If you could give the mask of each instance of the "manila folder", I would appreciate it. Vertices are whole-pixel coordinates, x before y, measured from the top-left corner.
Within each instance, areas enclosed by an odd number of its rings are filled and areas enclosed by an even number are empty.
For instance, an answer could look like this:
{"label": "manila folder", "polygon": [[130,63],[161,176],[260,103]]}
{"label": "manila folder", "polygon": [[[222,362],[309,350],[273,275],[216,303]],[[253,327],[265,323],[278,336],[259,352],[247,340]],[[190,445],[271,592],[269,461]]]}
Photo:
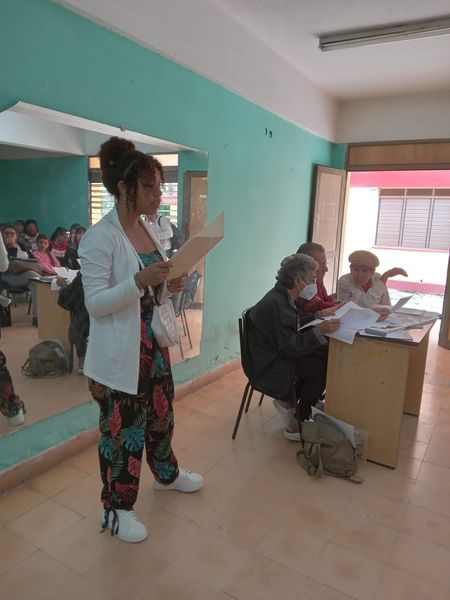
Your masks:
{"label": "manila folder", "polygon": [[224,237],[224,213],[221,213],[218,217],[197,234],[189,239],[171,258],[173,265],[170,270],[169,279],[178,278],[191,269]]}

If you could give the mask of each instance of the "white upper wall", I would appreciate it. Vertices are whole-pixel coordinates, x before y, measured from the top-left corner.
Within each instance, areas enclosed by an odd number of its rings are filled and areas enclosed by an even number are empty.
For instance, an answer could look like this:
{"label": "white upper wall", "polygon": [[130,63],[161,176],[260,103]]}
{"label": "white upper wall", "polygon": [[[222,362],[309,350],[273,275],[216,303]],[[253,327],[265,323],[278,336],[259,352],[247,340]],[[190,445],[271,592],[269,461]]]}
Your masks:
{"label": "white upper wall", "polygon": [[341,104],[338,128],[338,141],[347,143],[355,142],[406,140],[444,138],[450,138],[450,92],[445,93],[383,98],[379,98],[371,100],[355,100]]}

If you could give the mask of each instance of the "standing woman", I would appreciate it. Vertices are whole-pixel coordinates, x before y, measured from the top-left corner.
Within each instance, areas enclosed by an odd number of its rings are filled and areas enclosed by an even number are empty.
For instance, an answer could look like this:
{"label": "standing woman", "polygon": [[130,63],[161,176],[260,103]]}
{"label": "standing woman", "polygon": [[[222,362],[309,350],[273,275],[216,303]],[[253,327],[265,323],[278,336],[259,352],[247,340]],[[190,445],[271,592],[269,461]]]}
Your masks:
{"label": "standing woman", "polygon": [[139,542],[147,538],[147,530],[132,510],[138,493],[142,454],[145,445],[147,461],[155,478],[154,487],[158,490],[198,491],[203,485],[203,477],[179,467],[171,445],[174,424],[173,405],[174,390],[168,349],[159,347],[151,328],[154,300],[167,290],[174,293],[183,290],[184,278],[168,280],[171,265],[150,226],[143,222],[140,215],[152,213],[160,201],[163,172],[161,164],[150,156],[136,150],[130,141],[114,137],[102,145],[99,153],[104,186],[116,199],[116,207],[84,235],[79,247],[79,253],[86,306],[90,317],[90,333],[83,371],[89,379],[91,394],[100,406],[100,430],[102,435],[99,444],[100,467],[103,484],[102,497],[103,504],[102,529],[110,528],[112,534],[128,542]]}

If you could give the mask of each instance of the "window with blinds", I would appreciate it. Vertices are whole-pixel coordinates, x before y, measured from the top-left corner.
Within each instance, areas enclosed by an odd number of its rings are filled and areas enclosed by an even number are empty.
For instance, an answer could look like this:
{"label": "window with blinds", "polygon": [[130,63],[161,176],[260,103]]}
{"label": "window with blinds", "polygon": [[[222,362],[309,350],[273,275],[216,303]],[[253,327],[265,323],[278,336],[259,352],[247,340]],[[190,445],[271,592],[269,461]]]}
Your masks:
{"label": "window with blinds", "polygon": [[376,236],[376,246],[419,248],[427,248],[439,250],[448,250],[450,246],[450,189],[381,189]]}
{"label": "window with blinds", "polygon": [[[103,186],[99,164],[97,157],[91,157],[90,161],[89,178],[89,210],[90,226],[95,224],[114,207],[114,199]],[[177,225],[178,215],[178,172],[176,167],[163,167],[165,182],[162,188],[162,194],[160,207],[158,211],[158,215],[166,215],[172,223]]]}

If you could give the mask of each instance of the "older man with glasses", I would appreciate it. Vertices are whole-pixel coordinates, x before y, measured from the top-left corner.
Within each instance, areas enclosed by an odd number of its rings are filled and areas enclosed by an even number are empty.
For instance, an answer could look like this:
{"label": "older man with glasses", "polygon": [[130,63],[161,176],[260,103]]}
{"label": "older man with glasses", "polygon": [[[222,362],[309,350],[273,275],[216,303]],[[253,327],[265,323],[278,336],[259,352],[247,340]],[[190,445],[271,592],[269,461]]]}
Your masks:
{"label": "older man with glasses", "polygon": [[320,244],[313,242],[306,242],[298,247],[297,254],[306,254],[315,260],[318,265],[316,275],[317,293],[310,299],[301,298],[297,300],[298,307],[300,312],[306,314],[315,314],[316,317],[323,317],[332,315],[336,309],[346,302],[340,302],[333,296],[328,294],[324,284],[324,277],[328,270],[326,253],[324,247]]}

